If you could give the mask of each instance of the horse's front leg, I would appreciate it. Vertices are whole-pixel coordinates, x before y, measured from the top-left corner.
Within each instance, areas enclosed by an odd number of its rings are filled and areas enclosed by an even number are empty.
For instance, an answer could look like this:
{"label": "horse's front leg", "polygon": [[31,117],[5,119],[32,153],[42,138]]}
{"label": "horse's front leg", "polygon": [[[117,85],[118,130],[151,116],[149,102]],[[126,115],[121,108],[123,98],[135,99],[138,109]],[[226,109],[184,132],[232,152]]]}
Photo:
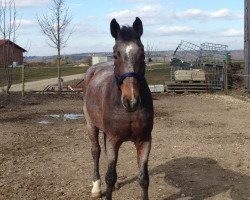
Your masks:
{"label": "horse's front leg", "polygon": [[151,139],[147,140],[149,141],[143,141],[135,143],[137,151],[137,159],[139,170],[138,181],[142,189],[142,199],[144,200],[148,200],[148,190],[149,184],[148,165],[148,159],[151,147]]}
{"label": "horse's front leg", "polygon": [[98,139],[99,134],[99,130],[95,127],[88,124],[87,126],[88,130],[88,134],[91,142],[91,152],[94,164],[93,179],[93,186],[91,192],[91,196],[95,198],[98,198],[102,196],[101,185],[99,170],[99,161],[101,150],[99,143],[99,137]]}
{"label": "horse's front leg", "polygon": [[119,146],[121,145],[113,141],[108,137],[107,136],[106,145],[106,152],[108,160],[108,167],[105,179],[107,188],[106,191],[106,198],[107,200],[111,200],[112,198],[112,192],[115,184],[117,180],[117,176],[116,167],[118,156]]}

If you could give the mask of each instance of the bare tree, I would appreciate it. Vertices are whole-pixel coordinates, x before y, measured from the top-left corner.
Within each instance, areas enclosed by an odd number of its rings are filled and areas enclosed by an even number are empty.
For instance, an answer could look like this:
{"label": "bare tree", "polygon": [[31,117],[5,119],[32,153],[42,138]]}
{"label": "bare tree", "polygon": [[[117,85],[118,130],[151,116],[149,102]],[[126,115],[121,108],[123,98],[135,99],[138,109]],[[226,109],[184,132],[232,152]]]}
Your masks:
{"label": "bare tree", "polygon": [[12,84],[12,76],[14,57],[14,44],[16,41],[16,37],[17,39],[16,33],[20,25],[21,20],[17,22],[17,12],[15,4],[15,0],[3,0],[1,1],[0,2],[0,37],[5,41],[6,41],[4,45],[2,45],[2,51],[5,55],[2,55],[2,61],[5,72],[4,81],[4,85],[7,85],[5,90],[8,94]]}
{"label": "bare tree", "polygon": [[155,48],[154,44],[152,44],[149,42],[147,42],[146,51],[146,62],[149,67],[150,70],[152,70],[151,63],[153,60],[152,61],[153,52],[156,51],[156,46]]}
{"label": "bare tree", "polygon": [[61,60],[61,50],[65,47],[66,47],[68,40],[72,34],[74,29],[68,30],[70,24],[72,20],[72,14],[70,14],[69,9],[65,4],[65,0],[52,0],[52,4],[50,8],[49,7],[50,12],[37,17],[37,20],[43,34],[47,37],[48,41],[47,42],[49,46],[56,49],[57,51],[57,56],[58,78],[58,88],[59,94],[61,91],[61,74],[60,70]]}

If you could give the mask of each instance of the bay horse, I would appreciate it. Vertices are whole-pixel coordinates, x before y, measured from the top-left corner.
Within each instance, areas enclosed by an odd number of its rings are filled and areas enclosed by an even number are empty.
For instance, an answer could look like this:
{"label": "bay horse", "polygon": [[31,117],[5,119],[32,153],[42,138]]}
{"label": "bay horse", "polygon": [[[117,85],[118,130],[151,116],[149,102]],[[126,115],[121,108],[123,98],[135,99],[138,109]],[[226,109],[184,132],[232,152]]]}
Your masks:
{"label": "bay horse", "polygon": [[128,141],[132,141],[135,145],[137,152],[137,161],[139,169],[138,181],[142,189],[142,199],[148,199],[149,176],[148,173],[148,159],[151,147],[151,133],[153,126],[153,103],[151,93],[145,78],[144,47],[140,39],[143,32],[143,26],[141,20],[137,17],[132,26],[120,26],[114,18],[111,22],[110,27],[111,34],[115,39],[115,44],[113,48],[114,61],[100,64],[94,65],[87,70],[84,80],[84,104],[83,108],[87,124],[87,129],[91,144],[91,151],[94,164],[93,183],[93,187],[91,191],[92,197],[102,197],[99,169],[99,161],[101,150],[99,143],[99,130],[102,130],[104,134],[104,144],[108,161],[108,167],[105,178],[106,184],[106,199],[112,199],[112,192],[117,179],[116,165],[118,158],[118,151],[123,142]]}

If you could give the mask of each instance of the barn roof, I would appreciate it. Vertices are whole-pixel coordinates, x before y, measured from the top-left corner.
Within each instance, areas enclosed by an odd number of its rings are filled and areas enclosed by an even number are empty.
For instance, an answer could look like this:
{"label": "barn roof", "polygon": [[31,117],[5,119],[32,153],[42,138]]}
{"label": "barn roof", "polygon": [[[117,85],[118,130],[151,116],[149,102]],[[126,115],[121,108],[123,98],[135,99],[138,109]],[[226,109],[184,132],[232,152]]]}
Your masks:
{"label": "barn roof", "polygon": [[0,46],[5,44],[9,42],[9,43],[14,45],[16,48],[20,49],[24,52],[26,52],[26,50],[13,42],[9,40],[6,40],[0,39]]}

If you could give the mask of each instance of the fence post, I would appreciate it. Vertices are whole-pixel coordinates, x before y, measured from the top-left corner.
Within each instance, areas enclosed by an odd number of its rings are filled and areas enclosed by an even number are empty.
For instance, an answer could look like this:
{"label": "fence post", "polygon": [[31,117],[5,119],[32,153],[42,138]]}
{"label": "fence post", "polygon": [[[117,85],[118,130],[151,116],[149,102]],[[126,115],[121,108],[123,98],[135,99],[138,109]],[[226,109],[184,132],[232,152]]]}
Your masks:
{"label": "fence post", "polygon": [[224,74],[224,90],[227,95],[228,89],[228,62],[224,60],[223,62]]}
{"label": "fence post", "polygon": [[22,96],[24,96],[25,86],[25,68],[23,64],[22,66]]}
{"label": "fence post", "polygon": [[250,0],[245,0],[244,3],[244,60],[245,76],[244,78],[246,91],[249,92],[250,92],[250,54],[249,56],[250,50],[250,27],[249,23],[250,19]]}

